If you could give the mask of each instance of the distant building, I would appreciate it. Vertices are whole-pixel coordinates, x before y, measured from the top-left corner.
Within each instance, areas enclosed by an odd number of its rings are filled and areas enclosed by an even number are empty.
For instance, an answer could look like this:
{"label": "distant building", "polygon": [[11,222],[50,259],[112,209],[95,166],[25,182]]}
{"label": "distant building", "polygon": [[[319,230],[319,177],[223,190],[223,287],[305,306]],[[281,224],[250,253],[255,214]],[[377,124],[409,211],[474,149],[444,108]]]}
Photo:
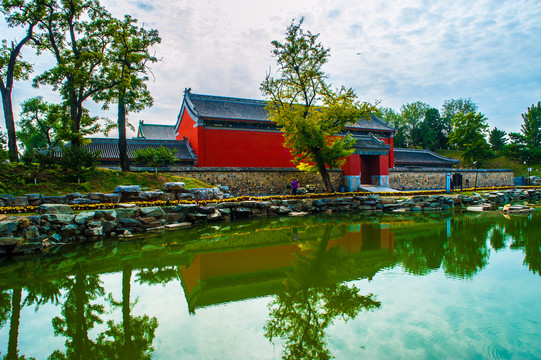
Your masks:
{"label": "distant building", "polygon": [[394,148],[395,162],[395,168],[450,168],[461,162],[459,160],[454,159],[439,155],[429,150],[416,149]]}

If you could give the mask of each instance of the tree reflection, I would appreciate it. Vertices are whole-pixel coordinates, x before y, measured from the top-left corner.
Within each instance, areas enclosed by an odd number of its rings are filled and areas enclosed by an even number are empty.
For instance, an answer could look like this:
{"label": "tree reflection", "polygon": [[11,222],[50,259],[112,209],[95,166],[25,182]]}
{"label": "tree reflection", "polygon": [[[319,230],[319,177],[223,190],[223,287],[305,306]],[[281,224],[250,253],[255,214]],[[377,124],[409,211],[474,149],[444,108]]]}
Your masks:
{"label": "tree reflection", "polygon": [[108,330],[98,336],[98,345],[103,358],[108,359],[151,359],[151,355],[154,350],[152,346],[158,322],[155,317],[151,318],[147,315],[141,316],[134,316],[130,314],[132,307],[135,303],[130,302],[131,284],[132,269],[126,266],[122,273],[122,302],[119,303],[110,298],[112,305],[122,307],[122,324],[116,323],[112,320],[107,321]]}
{"label": "tree reflection", "polygon": [[539,235],[541,232],[541,214],[537,213],[536,214],[527,216],[514,216],[505,223],[504,230],[507,235],[512,238],[512,243],[510,244],[510,248],[515,249],[522,249],[525,255],[524,264],[528,266],[529,270],[541,276],[541,239]]}
{"label": "tree reflection", "polygon": [[356,286],[343,284],[340,280],[349,278],[349,274],[354,273],[355,262],[348,257],[343,249],[337,246],[327,249],[333,225],[328,225],[325,230],[325,234],[318,241],[306,244],[302,250],[298,252],[291,271],[288,272],[285,282],[285,290],[277,294],[276,298],[269,306],[270,311],[269,318],[265,327],[265,335],[271,342],[274,337],[281,337],[285,342],[285,348],[283,354],[283,359],[327,359],[331,357],[326,341],[325,329],[337,318],[347,320],[355,318],[360,311],[379,308],[381,303],[375,300],[372,294],[365,296],[359,294],[359,290]]}
{"label": "tree reflection", "polygon": [[105,311],[104,306],[95,302],[97,298],[104,295],[104,290],[98,275],[87,275],[79,271],[75,276],[66,277],[65,288],[67,291],[67,297],[62,307],[61,313],[63,317],[55,317],[52,322],[54,331],[56,336],[61,335],[66,337],[66,352],[64,353],[57,349],[50,357],[50,359],[96,359],[100,357],[95,343],[89,339],[89,331],[93,329],[95,325],[103,322],[100,317]]}

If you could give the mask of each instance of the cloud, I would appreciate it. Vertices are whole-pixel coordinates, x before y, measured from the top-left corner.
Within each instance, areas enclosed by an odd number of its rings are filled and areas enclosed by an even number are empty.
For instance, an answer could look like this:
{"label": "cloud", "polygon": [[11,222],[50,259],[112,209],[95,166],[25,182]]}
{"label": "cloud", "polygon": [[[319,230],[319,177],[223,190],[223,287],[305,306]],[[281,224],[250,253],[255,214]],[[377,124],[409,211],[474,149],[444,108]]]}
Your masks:
{"label": "cloud", "polygon": [[[185,0],[163,0],[158,7],[151,1],[104,0],[103,4],[118,18],[129,12],[146,27],[158,29],[163,40],[154,50],[161,61],[151,67],[156,80],[149,85],[155,100],[155,107],[130,116],[150,122],[174,123],[179,109],[183,89],[190,86],[194,92],[237,97],[260,98],[259,86],[267,71],[277,69],[271,54],[271,40],[283,40],[286,27],[293,18],[305,17],[304,28],[320,34],[320,41],[331,50],[331,58],[325,69],[334,85],[352,86],[363,100],[382,100],[382,105],[397,108],[406,103],[419,100],[440,109],[445,99],[470,97],[479,104],[479,110],[488,117],[490,125],[509,131],[518,131],[521,123],[520,115],[527,107],[541,99],[541,48],[537,45],[541,32],[541,7],[528,0],[502,2],[498,0],[468,1],[405,1],[353,2],[342,0],[291,1],[283,0],[263,4],[247,0],[231,0],[195,3]],[[21,85],[16,84],[14,92],[20,95]],[[25,90],[26,97],[31,91]]]}

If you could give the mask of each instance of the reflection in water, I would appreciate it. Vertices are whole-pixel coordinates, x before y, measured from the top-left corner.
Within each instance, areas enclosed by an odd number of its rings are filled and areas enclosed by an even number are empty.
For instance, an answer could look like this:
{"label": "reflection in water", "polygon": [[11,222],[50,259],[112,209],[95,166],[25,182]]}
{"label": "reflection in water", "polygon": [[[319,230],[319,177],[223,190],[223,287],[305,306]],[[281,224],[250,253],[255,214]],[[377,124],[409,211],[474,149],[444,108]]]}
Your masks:
{"label": "reflection in water", "polygon": [[381,303],[375,300],[372,294],[365,296],[359,295],[359,289],[353,285],[347,285],[340,281],[351,279],[351,275],[356,273],[356,261],[339,245],[329,247],[329,243],[332,226],[327,226],[322,238],[314,242],[309,243],[296,253],[292,268],[287,271],[287,278],[285,282],[285,289],[279,292],[269,306],[270,312],[268,321],[265,327],[265,336],[271,340],[277,336],[285,340],[284,358],[299,359],[329,359],[331,355],[326,344],[325,330],[336,318],[340,317],[346,321],[355,317],[363,309],[367,310],[379,308]]}
{"label": "reflection in water", "polygon": [[[440,269],[453,278],[470,279],[487,265],[491,253],[510,248],[524,252],[524,265],[535,274],[541,274],[540,245],[541,213],[507,218],[495,214],[456,215],[446,214],[367,217],[355,216],[314,217],[260,220],[197,228],[183,231],[152,235],[143,240],[98,243],[76,248],[64,248],[47,255],[4,260],[0,268],[0,328],[10,326],[3,355],[8,359],[27,358],[19,352],[21,323],[27,322],[21,309],[28,307],[40,308],[47,304],[60,308],[60,315],[51,317],[50,323],[55,335],[65,338],[64,348],[40,355],[54,359],[150,359],[153,354],[158,319],[145,314],[137,316],[132,314],[138,299],[131,299],[131,288],[134,283],[148,285],[178,283],[182,286],[189,312],[196,315],[197,310],[213,305],[272,295],[264,334],[270,341],[280,337],[284,342],[283,356],[287,358],[327,358],[332,355],[327,345],[325,330],[337,319],[349,320],[357,317],[361,311],[378,309],[381,305],[374,294],[363,294],[350,280],[371,279],[380,271],[399,265],[411,274],[424,275]],[[103,283],[102,273],[121,273],[121,300],[113,299],[111,284]],[[110,317],[115,310],[121,313],[121,318]]]}

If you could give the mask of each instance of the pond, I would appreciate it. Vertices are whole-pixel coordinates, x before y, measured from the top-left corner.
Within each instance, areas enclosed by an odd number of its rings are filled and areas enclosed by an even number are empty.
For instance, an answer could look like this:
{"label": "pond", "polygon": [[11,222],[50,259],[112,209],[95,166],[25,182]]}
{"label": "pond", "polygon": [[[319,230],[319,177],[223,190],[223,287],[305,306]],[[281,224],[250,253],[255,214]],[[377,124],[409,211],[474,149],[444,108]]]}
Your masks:
{"label": "pond", "polygon": [[270,219],[212,225],[118,241],[105,241],[72,248],[66,247],[37,256],[1,259],[0,264],[0,356],[12,359],[19,357],[42,359],[281,359],[312,359],[316,358],[359,359],[511,358],[541,359],[541,212],[505,217],[500,213],[461,214],[449,212],[433,214],[409,214],[390,216],[333,215]]}

